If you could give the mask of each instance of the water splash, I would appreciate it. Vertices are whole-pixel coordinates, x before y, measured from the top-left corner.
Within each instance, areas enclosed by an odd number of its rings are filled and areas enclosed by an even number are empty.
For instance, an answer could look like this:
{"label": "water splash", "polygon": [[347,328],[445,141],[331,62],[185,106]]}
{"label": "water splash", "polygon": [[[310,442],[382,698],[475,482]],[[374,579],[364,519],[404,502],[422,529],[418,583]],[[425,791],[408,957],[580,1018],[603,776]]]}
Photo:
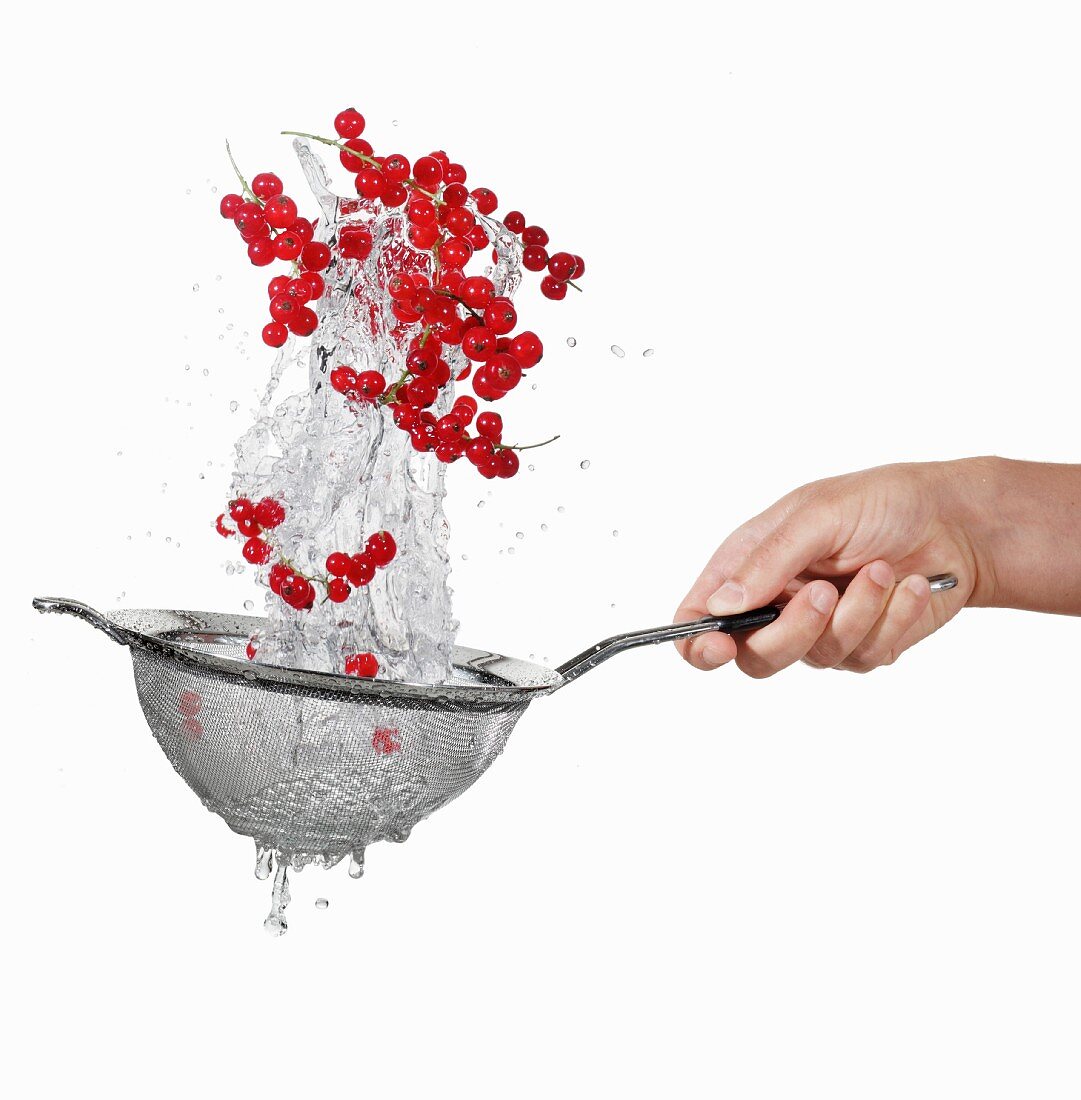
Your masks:
{"label": "water splash", "polygon": [[315,908],[318,910],[324,911],[328,909],[329,905],[329,900],[323,897],[315,899]]}
{"label": "water splash", "polygon": [[352,852],[348,869],[349,876],[354,879],[358,879],[363,876],[365,868],[365,851],[361,849]]}
{"label": "water splash", "polygon": [[624,358],[626,353],[623,348],[618,345],[613,344],[610,348],[612,354],[619,358]]}
{"label": "water splash", "polygon": [[273,865],[274,853],[273,849],[267,848],[260,845],[256,843],[257,856],[255,870],[255,877],[260,880],[266,880],[269,876]]}
{"label": "water splash", "polygon": [[577,342],[573,336],[569,336],[571,337],[567,337],[566,342],[567,346],[572,348],[576,346]]}
{"label": "water splash", "polygon": [[591,460],[585,459],[580,462],[580,467],[583,471],[589,469],[591,465]]}
{"label": "water splash", "polygon": [[272,899],[271,910],[264,922],[264,928],[267,933],[273,936],[280,936],[286,933],[288,928],[284,913],[291,899],[288,883],[287,870],[287,864],[279,861],[277,865],[272,892]]}

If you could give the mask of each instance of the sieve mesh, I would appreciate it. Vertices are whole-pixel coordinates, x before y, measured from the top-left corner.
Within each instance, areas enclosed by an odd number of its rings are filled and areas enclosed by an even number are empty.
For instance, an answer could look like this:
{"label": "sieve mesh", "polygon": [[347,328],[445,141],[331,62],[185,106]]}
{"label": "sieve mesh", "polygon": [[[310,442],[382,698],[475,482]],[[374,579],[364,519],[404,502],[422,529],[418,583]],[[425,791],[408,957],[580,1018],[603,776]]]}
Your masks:
{"label": "sieve mesh", "polygon": [[[136,687],[147,723],[171,763],[208,809],[221,816],[232,829],[277,852],[295,867],[314,861],[330,865],[378,840],[403,841],[415,824],[468,789],[501,752],[531,696],[456,699],[343,694],[311,687],[282,687],[179,661],[174,653],[133,645],[131,649]],[[185,649],[242,660],[246,638],[217,635],[183,639]],[[455,671],[461,683],[482,683],[483,675],[459,668]]]}

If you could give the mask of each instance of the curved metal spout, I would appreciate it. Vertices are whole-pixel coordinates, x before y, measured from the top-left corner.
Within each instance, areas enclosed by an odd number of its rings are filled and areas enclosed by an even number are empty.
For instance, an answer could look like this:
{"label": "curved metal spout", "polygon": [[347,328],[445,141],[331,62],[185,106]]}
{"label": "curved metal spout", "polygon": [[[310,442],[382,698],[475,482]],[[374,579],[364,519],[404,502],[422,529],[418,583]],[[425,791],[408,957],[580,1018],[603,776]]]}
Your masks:
{"label": "curved metal spout", "polygon": [[131,638],[129,634],[114,624],[98,611],[83,603],[72,599],[55,597],[35,597],[32,602],[35,609],[43,613],[52,613],[69,614],[82,619],[103,632],[116,642],[126,646],[130,644]]}

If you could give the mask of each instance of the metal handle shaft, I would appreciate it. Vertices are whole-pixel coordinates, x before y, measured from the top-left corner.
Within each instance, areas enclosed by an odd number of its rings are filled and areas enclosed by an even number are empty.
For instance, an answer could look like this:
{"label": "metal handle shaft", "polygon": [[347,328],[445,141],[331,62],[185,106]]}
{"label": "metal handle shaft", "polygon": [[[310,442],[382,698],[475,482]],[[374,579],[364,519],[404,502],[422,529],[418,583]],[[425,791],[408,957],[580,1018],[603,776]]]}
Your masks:
{"label": "metal handle shaft", "polygon": [[[632,648],[680,640],[711,632],[738,633],[751,631],[770,624],[778,618],[782,609],[776,604],[734,615],[704,617],[697,620],[627,633],[615,636],[598,643],[559,666],[556,671],[562,676],[565,683],[577,678],[613,656]],[[928,577],[932,594],[955,588],[959,580],[949,572]]]}
{"label": "metal handle shaft", "polygon": [[131,638],[128,634],[95,609],[79,601],[67,598],[47,597],[35,597],[32,602],[35,609],[43,613],[55,613],[70,614],[86,621],[120,644],[129,646]]}

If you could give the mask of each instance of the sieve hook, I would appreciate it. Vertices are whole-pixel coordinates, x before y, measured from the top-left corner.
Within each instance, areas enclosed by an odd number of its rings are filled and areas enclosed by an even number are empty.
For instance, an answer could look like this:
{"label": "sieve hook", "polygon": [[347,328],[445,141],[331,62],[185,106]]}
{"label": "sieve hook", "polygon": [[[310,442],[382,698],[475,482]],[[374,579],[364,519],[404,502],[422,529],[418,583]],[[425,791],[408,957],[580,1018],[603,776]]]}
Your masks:
{"label": "sieve hook", "polygon": [[128,645],[130,641],[129,636],[96,610],[81,602],[67,598],[47,597],[35,597],[32,602],[35,609],[43,613],[57,613],[70,614],[84,620],[105,633],[119,644]]}
{"label": "sieve hook", "polygon": [[[739,614],[713,617],[705,617],[697,620],[617,635],[600,642],[567,661],[556,668],[565,683],[572,681],[618,653],[637,647],[681,640],[709,632],[738,633],[747,632],[770,624],[779,617],[782,608],[777,605],[771,605]],[[928,577],[932,594],[957,587],[957,577],[949,572]]]}

